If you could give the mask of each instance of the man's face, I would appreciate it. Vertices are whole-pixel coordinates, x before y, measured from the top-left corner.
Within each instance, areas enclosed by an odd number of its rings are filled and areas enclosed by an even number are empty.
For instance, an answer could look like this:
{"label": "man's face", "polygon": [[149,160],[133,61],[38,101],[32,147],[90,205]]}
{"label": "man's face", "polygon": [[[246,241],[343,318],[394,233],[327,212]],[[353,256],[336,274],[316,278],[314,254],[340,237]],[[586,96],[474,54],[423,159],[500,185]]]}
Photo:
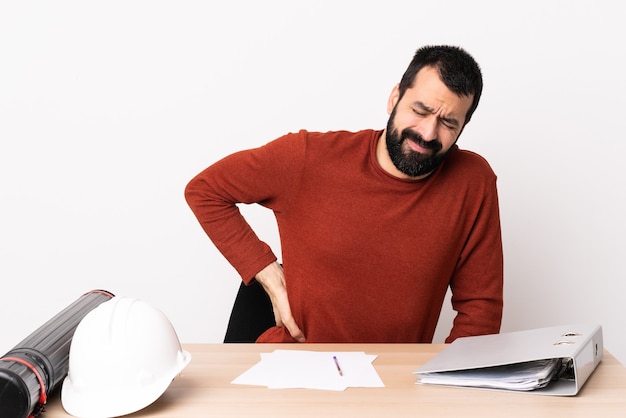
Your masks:
{"label": "man's face", "polygon": [[442,162],[462,131],[466,114],[472,103],[473,97],[458,96],[447,88],[440,78],[437,70],[432,67],[425,67],[418,72],[411,88],[407,89],[401,99],[397,87],[393,91],[388,104],[389,117],[385,137],[387,150],[395,168],[406,177],[415,178],[424,177],[436,169]]}

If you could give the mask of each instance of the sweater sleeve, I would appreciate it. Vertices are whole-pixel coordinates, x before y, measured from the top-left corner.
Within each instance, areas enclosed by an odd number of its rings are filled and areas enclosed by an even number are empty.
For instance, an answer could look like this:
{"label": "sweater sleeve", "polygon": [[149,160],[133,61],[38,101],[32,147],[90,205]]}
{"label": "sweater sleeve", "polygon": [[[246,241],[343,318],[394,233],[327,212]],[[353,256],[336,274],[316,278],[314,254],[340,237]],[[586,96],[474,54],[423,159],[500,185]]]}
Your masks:
{"label": "sweater sleeve", "polygon": [[452,305],[457,314],[450,334],[445,341],[449,343],[460,337],[476,335],[494,334],[500,332],[503,306],[503,255],[498,201],[495,175],[491,182],[486,185],[485,195],[467,241],[466,242],[450,285],[452,292]]}
{"label": "sweater sleeve", "polygon": [[277,211],[286,210],[289,198],[297,186],[299,168],[302,164],[304,153],[304,135],[296,134],[288,134],[259,148],[238,152],[226,157],[207,168],[192,179],[185,188],[185,198],[203,229],[217,248],[237,271],[247,285],[259,271],[278,259],[266,242],[261,241],[241,214],[236,204],[242,203],[246,204],[257,203]]}

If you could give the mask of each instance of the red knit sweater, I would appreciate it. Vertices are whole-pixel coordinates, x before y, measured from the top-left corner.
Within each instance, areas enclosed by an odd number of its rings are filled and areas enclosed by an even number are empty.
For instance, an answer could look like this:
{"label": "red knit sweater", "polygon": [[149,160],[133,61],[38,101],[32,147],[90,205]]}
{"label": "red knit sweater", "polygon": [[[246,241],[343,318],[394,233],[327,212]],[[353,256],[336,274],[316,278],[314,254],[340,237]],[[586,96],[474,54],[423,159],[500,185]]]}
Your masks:
{"label": "red knit sweater", "polygon": [[[431,342],[448,286],[453,290],[452,304],[457,313],[448,343],[458,337],[499,332],[502,311],[503,259],[495,174],[482,157],[454,146],[444,164],[426,179],[415,181],[399,179],[385,172],[376,161],[375,148],[382,131],[365,130],[360,132],[299,133],[286,135],[262,147],[233,154],[209,167],[193,179],[186,188],[186,199],[209,237],[247,283],[264,267],[277,259],[272,250],[255,235],[236,207],[236,203],[258,203],[273,210],[278,223],[287,288],[293,316],[309,342]],[[263,334],[258,342],[294,342],[286,329],[275,327]]]}

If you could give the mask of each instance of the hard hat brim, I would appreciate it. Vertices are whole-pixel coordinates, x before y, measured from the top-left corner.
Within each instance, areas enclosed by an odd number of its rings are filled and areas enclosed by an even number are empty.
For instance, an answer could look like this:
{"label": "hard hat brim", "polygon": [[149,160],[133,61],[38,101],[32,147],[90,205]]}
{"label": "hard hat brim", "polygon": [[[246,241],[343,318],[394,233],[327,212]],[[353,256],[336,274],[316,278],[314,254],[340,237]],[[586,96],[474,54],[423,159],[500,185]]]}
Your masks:
{"label": "hard hat brim", "polygon": [[113,387],[102,388],[98,390],[80,391],[73,383],[69,375],[65,378],[61,389],[61,397],[62,405],[66,412],[78,418],[108,418],[117,417],[133,413],[145,408],[153,403],[163,395],[173,380],[190,363],[191,355],[186,351],[182,351],[179,367],[167,376],[141,389],[126,390],[123,384]]}

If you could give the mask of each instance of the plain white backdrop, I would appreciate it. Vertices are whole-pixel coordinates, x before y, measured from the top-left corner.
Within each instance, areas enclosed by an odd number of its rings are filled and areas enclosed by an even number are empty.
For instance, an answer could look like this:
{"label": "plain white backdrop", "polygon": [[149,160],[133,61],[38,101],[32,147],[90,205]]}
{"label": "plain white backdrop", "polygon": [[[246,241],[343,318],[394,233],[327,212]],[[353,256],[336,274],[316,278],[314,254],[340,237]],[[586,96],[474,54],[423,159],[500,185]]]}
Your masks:
{"label": "plain white backdrop", "polygon": [[[5,352],[86,291],[98,288],[146,300],[161,309],[173,323],[182,342],[221,342],[239,279],[206,237],[183,199],[183,189],[190,178],[217,159],[237,150],[259,146],[289,131],[384,128],[387,118],[385,101],[418,47],[427,44],[455,44],[468,49],[482,66],[486,86],[480,106],[458,143],[485,156],[498,175],[505,256],[505,311],[502,331],[584,322],[603,325],[606,348],[626,364],[625,290],[626,210],[624,113],[626,109],[626,50],[621,43],[626,37],[619,2],[607,0],[581,1],[527,0],[523,2],[467,1],[195,1],[4,1],[0,5],[0,276],[2,283],[0,351]],[[259,234],[280,252],[272,214],[253,206],[242,208]],[[441,343],[449,330],[453,314],[446,303],[435,341]]]}

